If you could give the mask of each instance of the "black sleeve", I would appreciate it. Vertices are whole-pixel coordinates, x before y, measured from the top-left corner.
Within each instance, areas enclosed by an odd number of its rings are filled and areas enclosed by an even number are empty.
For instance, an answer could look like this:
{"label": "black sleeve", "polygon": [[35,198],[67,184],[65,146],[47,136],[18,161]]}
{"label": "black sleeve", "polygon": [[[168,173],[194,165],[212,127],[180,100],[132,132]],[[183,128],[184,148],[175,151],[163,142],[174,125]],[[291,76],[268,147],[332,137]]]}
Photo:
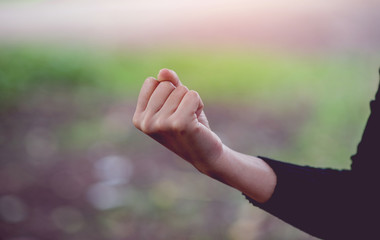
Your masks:
{"label": "black sleeve", "polygon": [[356,153],[352,158],[352,165],[351,170],[337,170],[295,165],[274,160],[265,157],[261,157],[274,171],[277,176],[277,183],[272,196],[267,202],[261,204],[246,196],[253,205],[257,206],[288,223],[312,235],[325,239],[380,239],[380,233],[378,229],[380,225],[380,193],[379,189],[380,177],[379,171],[380,167],[380,85],[375,98],[370,104],[371,111],[360,143]]}
{"label": "black sleeve", "polygon": [[[355,235],[353,234],[362,236],[358,229],[357,222],[359,217],[355,208],[360,195],[355,186],[353,174],[350,170],[339,170],[315,168],[306,166],[300,166],[282,162],[263,157],[259,157],[269,164],[277,175],[277,183],[273,194],[269,200],[262,204],[257,202],[246,195],[245,196],[253,205],[257,206],[297,228],[314,236],[325,239],[350,239]],[[351,231],[354,226],[355,232]]]}

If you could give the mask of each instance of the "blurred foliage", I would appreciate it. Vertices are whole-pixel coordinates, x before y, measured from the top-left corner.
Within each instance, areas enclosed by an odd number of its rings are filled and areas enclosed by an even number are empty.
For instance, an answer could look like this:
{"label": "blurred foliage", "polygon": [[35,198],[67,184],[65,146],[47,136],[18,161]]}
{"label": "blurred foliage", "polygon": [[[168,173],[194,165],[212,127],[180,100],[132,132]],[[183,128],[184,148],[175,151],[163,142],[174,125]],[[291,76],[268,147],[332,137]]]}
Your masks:
{"label": "blurred foliage", "polygon": [[354,89],[361,91],[353,98],[361,98],[373,86],[369,84],[361,84],[358,80],[371,75],[367,70],[363,61],[356,56],[343,57],[308,55],[294,55],[287,53],[272,53],[256,51],[214,50],[179,50],[129,51],[125,50],[117,51],[103,51],[87,49],[42,47],[4,47],[0,47],[0,89],[2,104],[10,102],[42,85],[54,86],[58,85],[68,87],[72,90],[85,86],[101,89],[105,95],[111,94],[123,97],[135,97],[144,79],[148,76],[155,76],[159,69],[166,67],[176,70],[185,85],[202,93],[202,98],[230,101],[251,101],[256,98],[266,97],[276,101],[280,98],[279,103],[283,102],[281,98],[290,98],[305,95],[325,99],[329,102],[340,100],[337,96],[331,96],[339,90],[338,96],[347,94]]}
{"label": "blurred foliage", "polygon": [[[320,162],[337,162],[336,167],[348,166],[344,162],[355,147],[369,112],[366,106],[373,95],[376,84],[372,74],[360,56],[309,55],[225,49],[209,50],[202,49],[134,51],[120,50],[104,51],[83,48],[23,47],[1,47],[0,52],[0,108],[15,105],[41,88],[54,92],[58,88],[70,93],[70,98],[75,99],[75,104],[82,105],[89,101],[105,102],[126,99],[134,103],[141,85],[146,76],[155,76],[159,69],[166,67],[176,70],[185,85],[198,91],[206,103],[212,104],[229,105],[240,104],[242,108],[264,106],[266,111],[272,112],[279,117],[290,111],[308,114],[307,122],[296,136],[290,140],[295,146],[286,146],[291,151],[285,154],[285,158],[302,161],[308,157],[316,161],[304,160],[312,164]],[[88,131],[89,125],[82,131],[71,131],[80,136],[76,139],[87,139],[94,135],[95,131]],[[330,152],[330,159],[322,160],[326,156],[320,152]],[[284,152],[280,151],[280,157],[284,157]],[[336,147],[337,140],[342,146]],[[271,154],[278,153],[275,149]],[[79,125],[76,129],[82,129]]]}
{"label": "blurred foliage", "polygon": [[18,48],[14,47],[8,48],[4,47],[0,49],[0,103],[2,108],[12,104],[29,93],[33,93],[37,89],[43,87],[49,87],[53,88],[57,86],[62,87],[67,87],[72,90],[76,89],[82,86],[95,84],[98,77],[98,73],[93,71],[96,69],[93,62],[89,62],[92,58],[86,58],[75,52],[69,52],[61,50],[45,50],[29,48]]}
{"label": "blurred foliage", "polygon": [[[205,103],[205,110],[212,128],[233,148],[249,154],[262,155],[294,163],[342,168],[350,166],[349,155],[354,152],[369,112],[368,102],[374,95],[377,83],[376,69],[370,69],[359,55],[335,56],[331,54],[307,55],[258,51],[222,49],[207,50],[203,49],[139,50],[100,50],[70,47],[66,48],[22,46],[2,46],[0,53],[0,180],[0,202],[14,207],[6,211],[0,209],[0,231],[7,231],[8,235],[55,239],[153,239],[216,239],[251,239],[265,235],[269,239],[277,239],[280,235],[286,239],[310,239],[271,217],[271,220],[251,206],[240,204],[245,199],[228,188],[197,173],[187,164],[133,128],[131,120],[139,88],[147,76],[155,76],[160,68],[168,67],[176,71],[184,84],[199,92]],[[27,232],[19,229],[29,229],[31,221],[44,226]],[[277,225],[277,231],[272,231],[271,224]]]}

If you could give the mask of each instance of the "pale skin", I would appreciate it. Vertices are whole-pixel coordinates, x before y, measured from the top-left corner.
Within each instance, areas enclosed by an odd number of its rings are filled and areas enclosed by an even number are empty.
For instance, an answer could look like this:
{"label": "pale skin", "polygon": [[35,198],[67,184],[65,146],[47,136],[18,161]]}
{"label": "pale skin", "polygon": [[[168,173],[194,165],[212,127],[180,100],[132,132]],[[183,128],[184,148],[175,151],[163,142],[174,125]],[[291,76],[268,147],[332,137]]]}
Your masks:
{"label": "pale skin", "polygon": [[272,168],[261,159],[257,157],[244,154],[233,150],[226,146],[215,133],[211,130],[206,116],[203,110],[204,106],[202,101],[198,93],[189,89],[183,85],[174,71],[167,69],[162,69],[156,78],[150,77],[146,79],[141,89],[138,99],[135,113],[133,117],[133,123],[140,130],[191,164],[202,173],[228,185],[242,192],[261,203],[268,201],[272,195],[276,184],[277,178]]}

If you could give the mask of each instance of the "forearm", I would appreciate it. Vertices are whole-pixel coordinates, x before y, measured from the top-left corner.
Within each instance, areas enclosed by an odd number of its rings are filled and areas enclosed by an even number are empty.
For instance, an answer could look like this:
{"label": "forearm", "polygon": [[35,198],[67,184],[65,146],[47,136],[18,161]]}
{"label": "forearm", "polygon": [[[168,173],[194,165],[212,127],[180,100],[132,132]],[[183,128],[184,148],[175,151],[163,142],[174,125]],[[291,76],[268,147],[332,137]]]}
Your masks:
{"label": "forearm", "polygon": [[212,167],[213,168],[198,169],[205,174],[234,188],[244,193],[258,202],[262,203],[267,201],[271,196],[275,188],[277,179],[276,175],[270,166],[263,160],[254,156],[247,155],[234,151],[223,144],[223,152]]}
{"label": "forearm", "polygon": [[354,231],[356,223],[354,219],[360,219],[360,214],[353,211],[352,206],[358,202],[358,196],[352,195],[354,193],[359,194],[353,187],[352,182],[352,176],[351,171],[316,168],[305,166],[301,166],[277,161],[262,157],[256,157],[243,154],[235,151],[223,145],[223,152],[218,160],[214,165],[199,170],[205,174],[230,186],[240,191],[255,205],[261,208],[300,229],[315,236],[326,238],[338,238],[344,236],[353,236],[359,231]]}

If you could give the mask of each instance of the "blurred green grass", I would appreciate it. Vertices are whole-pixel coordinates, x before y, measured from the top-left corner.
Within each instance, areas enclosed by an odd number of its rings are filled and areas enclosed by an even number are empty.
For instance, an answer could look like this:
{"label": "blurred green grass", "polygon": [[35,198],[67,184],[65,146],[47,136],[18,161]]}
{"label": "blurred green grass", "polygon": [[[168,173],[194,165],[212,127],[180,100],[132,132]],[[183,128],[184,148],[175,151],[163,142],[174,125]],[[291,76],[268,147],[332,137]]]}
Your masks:
{"label": "blurred green grass", "polygon": [[[175,156],[139,132],[132,126],[131,119],[140,87],[146,77],[155,76],[160,68],[170,68],[176,71],[186,86],[199,92],[205,103],[205,110],[210,119],[211,127],[237,149],[249,154],[257,154],[288,162],[334,168],[349,168],[349,156],[354,153],[369,113],[369,102],[374,96],[378,82],[377,69],[372,69],[365,57],[356,55],[273,53],[263,51],[186,49],[137,50],[133,51],[80,48],[70,47],[2,46],[0,50],[0,146],[2,177],[13,176],[12,181],[5,181],[5,186],[15,187],[21,196],[31,188],[37,191],[33,196],[43,196],[55,192],[60,193],[47,200],[32,201],[25,197],[30,208],[42,209],[47,206],[46,217],[51,215],[51,205],[62,210],[61,205],[68,195],[70,199],[71,212],[82,213],[87,226],[73,235],[65,235],[60,239],[91,239],[128,238],[139,239],[143,236],[154,236],[160,239],[178,239],[187,236],[192,239],[235,239],[242,231],[246,235],[246,227],[240,232],[239,223],[249,224],[249,233],[259,235],[263,233],[274,239],[284,235],[288,239],[310,239],[276,219],[268,219],[258,211],[250,213],[251,206],[240,204],[243,199],[226,187],[199,175],[183,161],[176,161]],[[134,173],[127,185],[112,189],[122,196],[122,204],[113,206],[108,209],[99,209],[83,196],[103,181],[99,177],[99,165],[105,158],[119,156],[127,162]],[[28,227],[31,222],[45,219],[38,216],[18,225],[12,225],[15,232]],[[76,200],[70,198],[80,192],[84,195]],[[47,182],[57,182],[61,184],[52,184],[52,192]],[[82,185],[82,190],[77,190],[77,184]],[[107,191],[99,195],[108,197]]]}
{"label": "blurred green grass", "polygon": [[[118,101],[125,100],[134,102],[144,79],[148,76],[155,76],[159,69],[166,67],[176,71],[186,86],[199,92],[206,104],[224,104],[240,106],[242,109],[258,105],[279,115],[278,121],[282,121],[281,114],[296,106],[302,106],[298,111],[310,111],[310,116],[298,135],[293,139],[294,143],[291,148],[280,152],[285,158],[295,162],[306,159],[315,159],[310,164],[314,164],[333,161],[332,167],[348,167],[347,157],[355,148],[369,112],[368,101],[374,96],[376,83],[373,72],[369,71],[365,61],[358,56],[308,55],[263,52],[257,51],[209,50],[192,50],[118,51],[45,47],[47,48],[25,46],[11,47],[0,47],[0,112],[15,106],[42,87],[51,91],[58,87],[64,89],[81,104],[89,99],[101,99],[105,101]],[[78,133],[89,132],[90,124],[82,131],[73,131]],[[77,126],[72,129],[81,129]]]}
{"label": "blurred green grass", "polygon": [[87,49],[63,48],[4,47],[0,49],[0,87],[2,103],[7,103],[40,85],[57,85],[70,87],[74,89],[85,86],[100,90],[105,94],[120,97],[136,97],[143,80],[149,76],[155,76],[161,68],[167,67],[176,70],[184,84],[200,92],[204,99],[240,102],[253,99],[270,98],[275,101],[284,97],[289,98],[294,98],[305,95],[322,99],[326,99],[330,102],[339,100],[339,96],[343,97],[353,91],[357,94],[352,98],[360,98],[367,93],[373,85],[362,82],[373,73],[368,73],[365,62],[355,56],[310,56],[294,55],[281,53],[277,54],[254,51],[235,51],[231,50],[219,51],[215,50],[205,51],[178,50],[158,51],[96,51]]}

